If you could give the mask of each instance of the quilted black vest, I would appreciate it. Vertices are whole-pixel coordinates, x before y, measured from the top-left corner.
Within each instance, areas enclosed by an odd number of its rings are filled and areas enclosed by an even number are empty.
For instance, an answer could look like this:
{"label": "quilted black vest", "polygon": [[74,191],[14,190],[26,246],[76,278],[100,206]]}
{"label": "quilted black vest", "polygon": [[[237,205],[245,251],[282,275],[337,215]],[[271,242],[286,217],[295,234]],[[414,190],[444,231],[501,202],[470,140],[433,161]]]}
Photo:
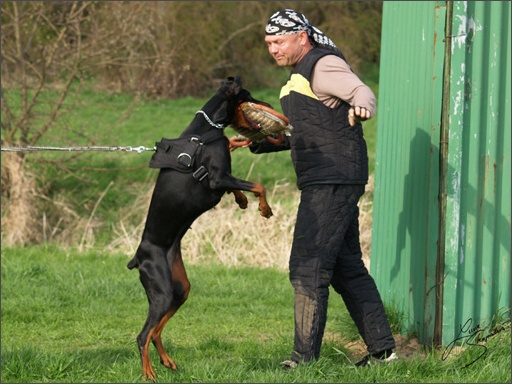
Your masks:
{"label": "quilted black vest", "polygon": [[368,165],[367,148],[360,122],[353,127],[348,124],[348,116],[349,104],[343,101],[335,108],[330,108],[324,105],[311,90],[310,82],[314,66],[320,58],[333,52],[315,47],[294,67],[287,82],[281,90],[280,100],[284,114],[288,117],[294,128],[290,138],[291,155],[297,176],[297,185],[299,189],[315,184],[366,184],[368,179]]}

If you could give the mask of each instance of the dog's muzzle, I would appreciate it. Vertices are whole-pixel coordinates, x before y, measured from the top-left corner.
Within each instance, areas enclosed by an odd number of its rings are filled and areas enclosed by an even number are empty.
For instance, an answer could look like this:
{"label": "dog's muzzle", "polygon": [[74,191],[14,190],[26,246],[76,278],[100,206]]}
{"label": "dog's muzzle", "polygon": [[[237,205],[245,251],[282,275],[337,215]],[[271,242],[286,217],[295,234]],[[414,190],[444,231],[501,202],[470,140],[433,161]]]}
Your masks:
{"label": "dog's muzzle", "polygon": [[230,126],[240,134],[254,142],[262,142],[266,137],[278,134],[283,134],[290,135],[293,128],[288,118],[271,108],[257,103],[245,102],[238,106],[234,119]]}

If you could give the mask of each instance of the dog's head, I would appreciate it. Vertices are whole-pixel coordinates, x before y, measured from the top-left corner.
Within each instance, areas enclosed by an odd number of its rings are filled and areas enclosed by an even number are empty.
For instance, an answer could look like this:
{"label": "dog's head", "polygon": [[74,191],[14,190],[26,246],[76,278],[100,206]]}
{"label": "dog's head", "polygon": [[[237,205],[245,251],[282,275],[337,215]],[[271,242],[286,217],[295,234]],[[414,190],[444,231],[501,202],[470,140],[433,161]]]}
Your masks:
{"label": "dog's head", "polygon": [[[249,102],[262,105],[272,109],[270,104],[264,102],[256,99],[252,96],[250,92],[242,87],[242,81],[239,75],[235,77],[228,77],[227,80],[222,82],[220,87],[215,94],[206,104],[203,108],[210,116],[214,123],[227,126],[233,124],[235,120],[242,121],[240,117],[241,111],[239,107],[245,102]],[[240,123],[244,125],[249,125],[245,128],[251,128],[247,119],[243,119],[247,123]]]}
{"label": "dog's head", "polygon": [[282,133],[289,135],[292,128],[289,121],[285,116],[274,110],[270,104],[254,98],[247,89],[242,88],[242,82],[239,76],[228,78],[228,82],[223,82],[221,87],[218,92],[228,95],[236,99],[236,103],[228,103],[226,110],[228,116],[233,116],[227,124],[239,133],[255,142],[259,142],[271,135]]}

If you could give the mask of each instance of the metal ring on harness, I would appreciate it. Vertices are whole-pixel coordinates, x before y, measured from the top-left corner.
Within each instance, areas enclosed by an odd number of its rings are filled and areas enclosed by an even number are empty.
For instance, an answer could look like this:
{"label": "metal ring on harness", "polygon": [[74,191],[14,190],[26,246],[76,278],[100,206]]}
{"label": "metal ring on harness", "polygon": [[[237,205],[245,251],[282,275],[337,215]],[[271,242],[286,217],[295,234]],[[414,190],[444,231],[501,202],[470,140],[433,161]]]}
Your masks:
{"label": "metal ring on harness", "polygon": [[[187,152],[181,152],[177,157],[177,162],[187,167],[191,167],[193,163],[193,158],[199,146],[204,145],[199,137],[191,137],[189,141],[189,144],[185,150]],[[192,147],[190,144],[193,144]]]}
{"label": "metal ring on harness", "polygon": [[[187,153],[181,152],[177,157],[178,162],[183,165],[189,167],[192,165],[192,157]],[[188,158],[188,162],[186,158],[184,159],[182,158],[186,157]]]}

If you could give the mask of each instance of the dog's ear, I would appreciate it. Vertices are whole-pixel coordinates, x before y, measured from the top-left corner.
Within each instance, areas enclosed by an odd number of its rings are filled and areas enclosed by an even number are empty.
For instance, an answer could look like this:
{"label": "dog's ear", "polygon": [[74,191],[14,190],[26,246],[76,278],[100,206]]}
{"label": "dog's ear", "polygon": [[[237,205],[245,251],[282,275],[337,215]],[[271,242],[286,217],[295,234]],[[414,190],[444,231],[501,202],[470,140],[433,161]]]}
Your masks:
{"label": "dog's ear", "polygon": [[227,77],[227,81],[223,81],[221,82],[221,86],[230,86],[230,85],[235,79],[234,77],[230,76],[231,77]]}
{"label": "dog's ear", "polygon": [[232,80],[229,88],[229,94],[232,95],[238,95],[240,92],[242,88],[242,82],[240,76],[236,76],[236,77],[232,78],[234,77],[227,78]]}
{"label": "dog's ear", "polygon": [[228,77],[226,81],[221,82],[221,90],[225,92],[226,92],[227,96],[235,96],[239,94],[241,89],[243,88],[241,86],[242,82],[240,76],[235,76],[237,77]]}

